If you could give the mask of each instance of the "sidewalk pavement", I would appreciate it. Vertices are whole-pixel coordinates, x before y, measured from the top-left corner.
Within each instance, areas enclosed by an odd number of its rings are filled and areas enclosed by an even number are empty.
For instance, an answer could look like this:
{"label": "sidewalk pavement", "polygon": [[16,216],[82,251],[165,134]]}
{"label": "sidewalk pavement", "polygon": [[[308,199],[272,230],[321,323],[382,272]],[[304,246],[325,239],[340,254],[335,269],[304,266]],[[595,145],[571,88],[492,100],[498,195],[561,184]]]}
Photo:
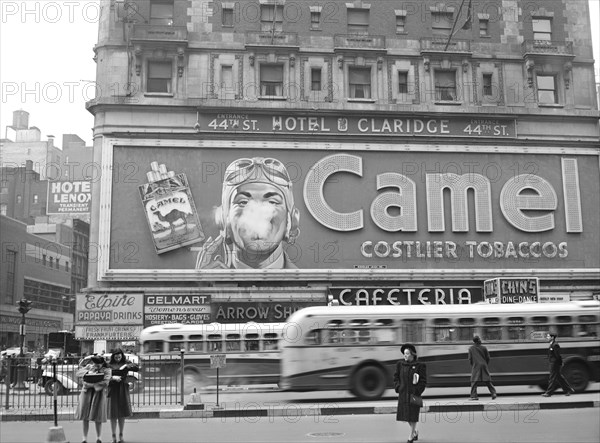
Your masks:
{"label": "sidewalk pavement", "polygon": [[[369,402],[350,402],[333,399],[325,402],[321,400],[294,402],[271,400],[261,401],[223,401],[218,407],[215,402],[191,403],[188,395],[185,406],[176,405],[171,407],[155,406],[146,406],[134,408],[134,419],[150,419],[163,418],[167,419],[184,418],[265,417],[337,416],[342,415],[396,414],[396,404],[394,400],[381,400]],[[561,409],[594,408],[600,407],[600,392],[592,392],[567,396],[560,394],[547,398],[537,395],[515,395],[499,396],[494,400],[484,397],[477,401],[472,401],[465,397],[447,398],[425,396],[422,412],[427,413],[498,411],[514,411],[531,412],[541,410]],[[0,421],[54,421],[53,411],[27,410],[1,410]],[[57,412],[58,421],[72,421],[74,410]]]}

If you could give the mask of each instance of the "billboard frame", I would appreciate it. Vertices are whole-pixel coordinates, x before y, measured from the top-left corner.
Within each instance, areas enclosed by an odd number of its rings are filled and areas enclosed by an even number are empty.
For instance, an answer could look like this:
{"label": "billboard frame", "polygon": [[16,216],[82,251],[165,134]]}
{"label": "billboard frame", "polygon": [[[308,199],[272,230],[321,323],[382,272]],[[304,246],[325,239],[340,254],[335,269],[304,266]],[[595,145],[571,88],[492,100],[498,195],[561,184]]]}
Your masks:
{"label": "billboard frame", "polygon": [[[233,138],[200,140],[159,138],[137,138],[112,136],[102,139],[101,178],[93,183],[93,209],[106,208],[98,213],[98,243],[97,280],[114,282],[135,281],[213,281],[300,280],[368,280],[393,279],[413,281],[432,280],[484,280],[500,276],[507,277],[537,277],[541,278],[597,280],[600,276],[600,268],[535,268],[505,269],[495,272],[489,269],[375,269],[279,269],[275,270],[201,269],[115,269],[110,267],[111,229],[111,214],[114,148],[118,146],[139,148],[150,147],[173,147],[193,149],[226,149],[299,150],[299,143],[290,141],[241,140]],[[519,154],[582,155],[595,157],[600,169],[600,148],[575,148],[528,146],[525,151],[514,139],[510,146],[476,145],[463,143],[443,145],[404,143],[381,143],[323,142],[328,153],[339,151],[424,152],[445,152],[450,153],[458,151],[470,153]],[[98,204],[94,205],[94,196],[98,196]]]}

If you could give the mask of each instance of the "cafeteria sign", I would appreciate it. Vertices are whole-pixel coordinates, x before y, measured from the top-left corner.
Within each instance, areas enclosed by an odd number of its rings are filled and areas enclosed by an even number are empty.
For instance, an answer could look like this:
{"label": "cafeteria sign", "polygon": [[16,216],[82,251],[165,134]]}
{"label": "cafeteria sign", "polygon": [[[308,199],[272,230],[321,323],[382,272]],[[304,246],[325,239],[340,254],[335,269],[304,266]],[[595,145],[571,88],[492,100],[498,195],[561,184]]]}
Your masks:
{"label": "cafeteria sign", "polygon": [[538,302],[539,288],[539,278],[496,278],[484,281],[484,298],[490,303],[515,304],[530,302]]}

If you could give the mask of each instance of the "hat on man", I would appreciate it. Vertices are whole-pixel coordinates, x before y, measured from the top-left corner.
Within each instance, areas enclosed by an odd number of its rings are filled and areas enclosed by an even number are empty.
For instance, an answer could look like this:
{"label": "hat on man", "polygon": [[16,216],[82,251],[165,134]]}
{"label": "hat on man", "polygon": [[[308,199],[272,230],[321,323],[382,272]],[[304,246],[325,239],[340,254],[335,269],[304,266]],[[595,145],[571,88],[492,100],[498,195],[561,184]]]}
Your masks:
{"label": "hat on man", "polygon": [[401,353],[404,353],[405,350],[408,349],[410,350],[412,354],[416,356],[417,354],[417,352],[415,346],[411,344],[407,343],[401,346]]}

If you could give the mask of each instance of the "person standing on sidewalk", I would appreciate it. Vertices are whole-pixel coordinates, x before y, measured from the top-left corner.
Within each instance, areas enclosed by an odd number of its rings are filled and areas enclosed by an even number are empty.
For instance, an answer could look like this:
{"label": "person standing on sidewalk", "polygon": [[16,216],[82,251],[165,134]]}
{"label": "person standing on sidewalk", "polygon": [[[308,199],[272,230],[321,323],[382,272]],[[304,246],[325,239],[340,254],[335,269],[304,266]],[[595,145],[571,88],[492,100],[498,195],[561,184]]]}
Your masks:
{"label": "person standing on sidewalk", "polygon": [[472,368],[471,379],[471,385],[470,400],[478,400],[477,388],[479,383],[482,382],[486,384],[492,396],[492,400],[496,398],[497,394],[491,380],[491,375],[488,367],[490,360],[490,355],[488,349],[483,345],[479,336],[475,335],[473,339],[474,344],[468,349],[468,359]]}
{"label": "person standing on sidewalk", "polygon": [[129,387],[127,380],[128,371],[139,371],[138,365],[127,360],[121,349],[117,349],[112,352],[109,363],[112,373],[108,388],[108,402],[107,400],[108,417],[111,423],[112,437],[112,443],[117,443],[116,432],[118,421],[119,433],[119,438],[118,443],[123,443],[123,434],[125,422],[125,418],[130,417],[132,414]]}
{"label": "person standing on sidewalk", "polygon": [[87,437],[89,429],[89,422],[94,420],[97,437],[96,443],[101,443],[101,437],[102,423],[107,421],[106,397],[107,387],[111,376],[111,372],[102,356],[95,355],[91,357],[89,364],[77,371],[77,375],[83,378],[83,388],[79,397],[79,402],[75,414],[75,420],[83,420],[83,443],[87,443]]}
{"label": "person standing on sidewalk", "polygon": [[547,338],[550,343],[548,351],[549,369],[549,378],[547,390],[541,395],[545,397],[550,397],[559,386],[559,384],[566,396],[569,396],[570,394],[575,392],[568,382],[562,374],[561,370],[563,363],[560,350],[560,345],[556,342],[557,338],[557,333],[548,333]]}
{"label": "person standing on sidewalk", "polygon": [[404,358],[397,362],[394,377],[394,389],[399,394],[396,420],[401,421],[408,422],[411,429],[411,433],[407,442],[412,443],[418,440],[417,424],[419,420],[420,409],[423,405],[417,405],[411,401],[411,397],[418,396],[419,400],[426,386],[426,364],[417,361],[417,355],[416,348],[411,344],[405,344],[400,348]]}

